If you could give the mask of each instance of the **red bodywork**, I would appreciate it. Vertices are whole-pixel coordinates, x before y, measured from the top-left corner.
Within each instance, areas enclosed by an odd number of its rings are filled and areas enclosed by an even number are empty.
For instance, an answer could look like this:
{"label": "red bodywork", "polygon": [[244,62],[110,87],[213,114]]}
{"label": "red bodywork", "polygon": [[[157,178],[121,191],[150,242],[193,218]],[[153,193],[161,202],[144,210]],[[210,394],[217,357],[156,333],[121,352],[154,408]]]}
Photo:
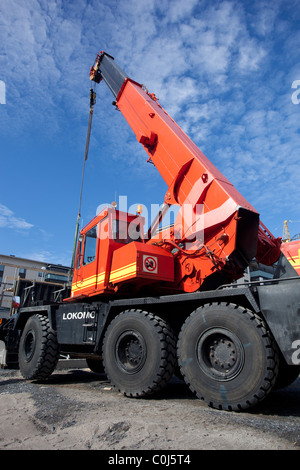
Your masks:
{"label": "red bodywork", "polygon": [[[123,219],[131,222],[138,216],[128,215],[110,208],[99,215],[82,230],[81,237],[85,239],[87,232],[96,225],[99,236],[94,260],[84,265],[84,245],[87,241],[79,242],[75,264],[71,299],[101,294],[105,295],[117,293],[136,295],[144,291],[153,295],[163,292],[191,292],[201,289],[214,288],[225,282],[230,282],[242,276],[245,268],[254,256],[262,263],[271,265],[279,258],[281,239],[275,239],[259,221],[258,213],[198,148],[160,105],[155,95],[148,93],[143,86],[125,76],[116,97],[115,106],[120,110],[148,155],[148,160],[155,165],[168,187],[165,197],[165,207],[176,204],[181,207],[173,228],[169,230],[152,233],[151,237],[144,239],[144,228],[140,217],[139,222],[141,236],[138,241],[129,239],[127,244],[118,243],[112,236],[113,220]],[[102,79],[100,72],[102,59],[113,62],[113,58],[102,52],[97,57],[90,73],[91,79],[98,82]],[[100,235],[105,229],[109,235],[104,241]],[[150,263],[147,269],[145,260]]]}

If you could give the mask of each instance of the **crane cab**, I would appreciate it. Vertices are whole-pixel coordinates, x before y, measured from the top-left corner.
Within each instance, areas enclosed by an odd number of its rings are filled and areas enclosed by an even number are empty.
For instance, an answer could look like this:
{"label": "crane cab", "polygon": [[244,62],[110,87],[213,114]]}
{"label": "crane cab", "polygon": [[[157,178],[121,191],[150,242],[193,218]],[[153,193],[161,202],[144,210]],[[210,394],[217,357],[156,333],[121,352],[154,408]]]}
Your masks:
{"label": "crane cab", "polygon": [[131,294],[145,284],[161,281],[174,281],[174,263],[173,256],[156,246],[146,244],[144,237],[144,227],[145,219],[139,215],[130,214],[111,208],[106,208],[86,225],[81,231],[78,239],[72,284],[71,295],[66,301],[73,301],[81,298],[127,291]]}

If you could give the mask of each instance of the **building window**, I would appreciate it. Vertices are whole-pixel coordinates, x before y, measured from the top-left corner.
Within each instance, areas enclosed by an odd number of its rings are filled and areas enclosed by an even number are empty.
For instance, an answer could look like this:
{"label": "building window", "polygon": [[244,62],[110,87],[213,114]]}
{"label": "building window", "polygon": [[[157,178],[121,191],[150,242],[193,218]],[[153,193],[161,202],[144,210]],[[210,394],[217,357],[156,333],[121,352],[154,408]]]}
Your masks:
{"label": "building window", "polygon": [[24,268],[20,268],[19,271],[19,275],[20,279],[25,279],[26,275],[26,269]]}
{"label": "building window", "polygon": [[4,268],[5,266],[4,265],[0,265],[0,283],[1,283],[3,278]]}
{"label": "building window", "polygon": [[58,274],[49,273],[45,274],[45,281],[54,282],[59,282],[64,283],[68,281],[68,276],[61,275],[59,274]]}

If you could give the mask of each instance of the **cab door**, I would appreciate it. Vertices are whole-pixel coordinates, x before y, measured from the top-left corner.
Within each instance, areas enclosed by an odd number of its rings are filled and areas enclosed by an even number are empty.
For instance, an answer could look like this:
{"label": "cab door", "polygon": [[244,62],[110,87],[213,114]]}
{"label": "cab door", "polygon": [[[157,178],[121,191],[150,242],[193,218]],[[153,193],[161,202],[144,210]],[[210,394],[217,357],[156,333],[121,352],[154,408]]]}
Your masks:
{"label": "cab door", "polygon": [[97,248],[98,238],[97,234],[98,230],[98,225],[96,224],[88,229],[85,233],[80,235],[76,259],[72,290],[72,296],[74,297],[84,295],[92,295],[96,288],[97,276],[98,252]]}

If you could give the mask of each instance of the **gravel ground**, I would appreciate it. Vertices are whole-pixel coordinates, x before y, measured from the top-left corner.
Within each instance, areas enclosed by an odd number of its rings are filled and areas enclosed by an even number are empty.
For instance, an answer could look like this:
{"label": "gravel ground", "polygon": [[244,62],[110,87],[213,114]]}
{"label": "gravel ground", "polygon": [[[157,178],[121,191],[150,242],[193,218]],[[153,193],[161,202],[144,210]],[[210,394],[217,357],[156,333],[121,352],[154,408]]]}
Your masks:
{"label": "gravel ground", "polygon": [[77,449],[88,450],[92,449],[105,450],[188,450],[300,450],[300,411],[299,406],[300,378],[286,389],[272,393],[258,408],[242,413],[233,413],[211,409],[194,397],[183,382],[174,377],[166,388],[158,395],[145,399],[133,399],[125,397],[110,386],[105,376],[92,373],[89,369],[72,368],[72,363],[63,362],[46,383],[24,382],[19,372],[0,368],[0,449],[67,450]]}

